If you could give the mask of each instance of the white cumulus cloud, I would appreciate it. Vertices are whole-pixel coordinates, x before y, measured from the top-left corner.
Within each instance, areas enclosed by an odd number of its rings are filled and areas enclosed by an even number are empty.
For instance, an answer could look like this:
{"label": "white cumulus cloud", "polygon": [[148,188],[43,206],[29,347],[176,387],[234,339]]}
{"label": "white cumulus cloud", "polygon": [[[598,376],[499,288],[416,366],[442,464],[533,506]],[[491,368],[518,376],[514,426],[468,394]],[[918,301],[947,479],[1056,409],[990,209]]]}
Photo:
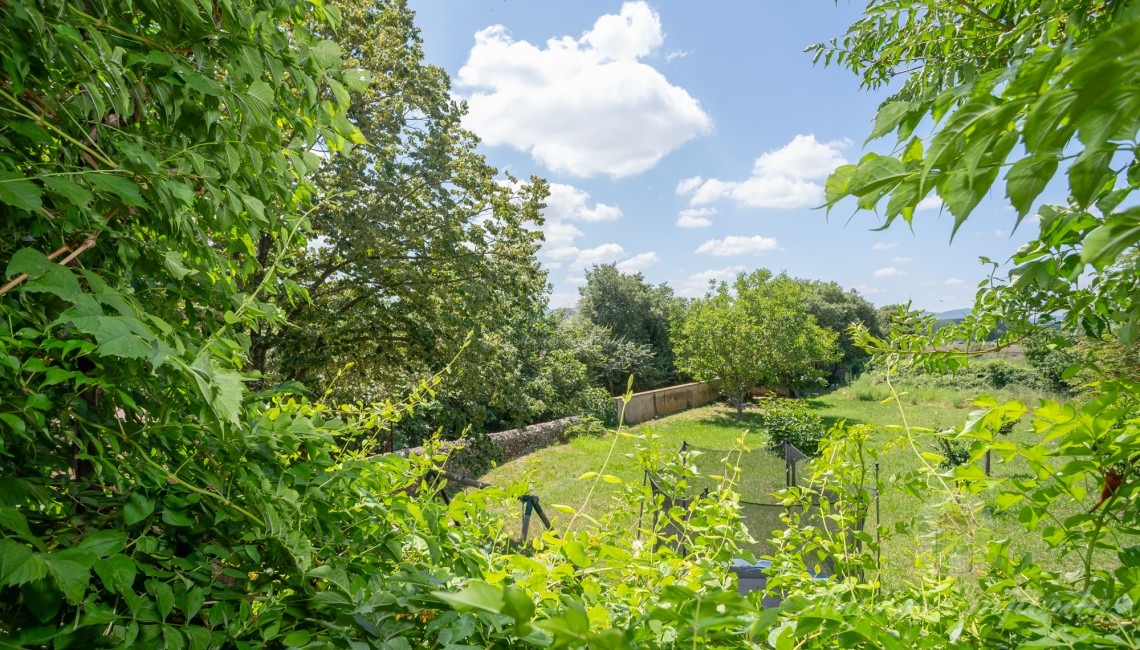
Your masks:
{"label": "white cumulus cloud", "polygon": [[678,194],[690,196],[690,205],[704,205],[727,199],[747,207],[776,208],[812,207],[822,203],[824,197],[822,180],[837,167],[848,162],[841,151],[852,143],[848,140],[821,142],[812,134],[800,134],[783,147],[766,152],[756,159],[750,178],[740,181],[727,181],[713,178],[705,179],[698,176],[680,181],[676,189]]}
{"label": "white cumulus cloud", "polygon": [[716,208],[700,208],[698,209],[686,209],[679,212],[676,226],[684,228],[702,228],[712,226],[712,221],[707,217],[717,214]]}
{"label": "white cumulus cloud", "polygon": [[952,286],[959,286],[964,284],[963,280],[959,278],[950,278],[945,281],[945,285]]}
{"label": "white cumulus cloud", "polygon": [[658,255],[654,252],[646,252],[618,262],[616,266],[618,270],[624,273],[633,273],[653,265],[659,261]]}
{"label": "white cumulus cloud", "polygon": [[898,242],[878,242],[872,245],[872,250],[877,251],[885,251],[894,248],[898,246]]}
{"label": "white cumulus cloud", "polygon": [[574,265],[576,269],[588,268],[596,264],[601,264],[614,262],[625,257],[626,253],[623,247],[615,243],[606,243],[593,248],[582,250],[578,250],[575,258]]}
{"label": "white cumulus cloud", "polygon": [[590,193],[570,185],[557,183],[553,183],[549,186],[550,194],[546,201],[546,207],[544,215],[548,221],[582,220],[587,222],[610,221],[615,220],[623,216],[620,208],[599,202],[590,204]]}
{"label": "white cumulus cloud", "polygon": [[883,278],[900,277],[905,275],[905,272],[901,271],[895,267],[886,267],[874,271],[872,275],[877,278]]}
{"label": "white cumulus cloud", "polygon": [[658,70],[640,60],[659,50],[665,40],[659,15],[644,1],[623,3],[619,14],[604,14],[581,37],[564,36],[550,39],[542,46],[514,39],[506,28],[497,24],[475,33],[475,43],[457,77],[457,86],[470,109],[464,123],[490,145],[505,145],[527,153],[552,171],[587,177],[599,174],[621,177],[646,171],[686,141],[710,131],[712,121],[686,89],[671,84]]}
{"label": "white cumulus cloud", "polygon": [[690,275],[682,284],[679,290],[680,295],[688,297],[696,297],[704,294],[708,288],[710,281],[716,282],[732,280],[740,273],[747,269],[742,264],[723,268],[707,270]]}
{"label": "white cumulus cloud", "polygon": [[893,264],[906,264],[912,262],[914,258],[908,257],[894,257],[889,261]]}
{"label": "white cumulus cloud", "polygon": [[936,195],[931,195],[920,201],[916,206],[916,211],[937,210],[943,208],[943,201]]}
{"label": "white cumulus cloud", "polygon": [[718,256],[753,255],[780,250],[777,239],[757,235],[755,236],[728,236],[723,239],[711,239],[703,243],[697,248],[696,253],[707,253]]}

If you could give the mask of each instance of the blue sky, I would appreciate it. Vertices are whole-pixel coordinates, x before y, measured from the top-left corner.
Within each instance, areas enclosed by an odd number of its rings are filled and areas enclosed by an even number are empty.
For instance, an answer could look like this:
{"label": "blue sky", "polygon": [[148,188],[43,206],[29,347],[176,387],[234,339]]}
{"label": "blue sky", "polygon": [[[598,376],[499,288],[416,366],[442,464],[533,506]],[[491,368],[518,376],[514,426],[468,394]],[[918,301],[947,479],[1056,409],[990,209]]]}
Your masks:
{"label": "blue sky", "polygon": [[[589,264],[616,261],[623,270],[641,272],[652,283],[667,282],[686,297],[703,294],[709,278],[729,279],[739,271],[763,267],[801,277],[838,281],[879,305],[912,300],[916,308],[942,311],[971,305],[976,286],[990,272],[977,257],[1005,260],[1034,233],[1036,223],[1028,219],[1013,236],[1014,216],[998,192],[988,197],[950,242],[952,219],[933,201],[916,215],[913,232],[900,222],[885,232],[871,232],[880,222],[876,214],[841,205],[828,218],[819,206],[826,173],[845,161],[855,162],[863,153],[876,109],[887,93],[859,90],[857,78],[846,70],[813,65],[804,47],[842,34],[857,17],[860,5],[825,0],[682,2],[526,2],[514,0],[411,0],[427,60],[450,73],[455,94],[471,104],[465,124],[483,139],[482,150],[492,164],[524,179],[535,174],[552,182],[542,259],[553,285],[552,306],[572,305]],[[885,139],[867,146],[883,152],[895,144]]]}

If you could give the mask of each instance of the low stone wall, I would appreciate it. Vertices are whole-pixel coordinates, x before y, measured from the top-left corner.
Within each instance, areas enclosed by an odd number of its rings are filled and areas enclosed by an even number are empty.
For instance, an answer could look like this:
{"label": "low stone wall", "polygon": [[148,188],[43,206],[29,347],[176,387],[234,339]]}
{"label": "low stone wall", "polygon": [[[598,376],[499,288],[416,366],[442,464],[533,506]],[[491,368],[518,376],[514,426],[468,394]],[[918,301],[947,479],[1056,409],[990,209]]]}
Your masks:
{"label": "low stone wall", "polygon": [[[488,434],[488,439],[501,455],[496,460],[501,463],[510,461],[547,447],[567,441],[565,434],[568,426],[579,421],[579,417],[568,417],[553,421],[531,425],[524,428]],[[448,464],[450,468],[462,469],[473,466],[465,457],[468,447],[463,440],[445,443],[439,453],[445,453],[449,450],[454,449]],[[412,455],[422,455],[425,447],[421,446],[402,450],[396,452],[406,457]]]}
{"label": "low stone wall", "polygon": [[638,393],[634,394],[628,405],[620,398],[615,398],[615,405],[621,422],[625,425],[633,425],[667,415],[710,403],[719,397],[720,380],[715,380],[710,382],[698,382]]}

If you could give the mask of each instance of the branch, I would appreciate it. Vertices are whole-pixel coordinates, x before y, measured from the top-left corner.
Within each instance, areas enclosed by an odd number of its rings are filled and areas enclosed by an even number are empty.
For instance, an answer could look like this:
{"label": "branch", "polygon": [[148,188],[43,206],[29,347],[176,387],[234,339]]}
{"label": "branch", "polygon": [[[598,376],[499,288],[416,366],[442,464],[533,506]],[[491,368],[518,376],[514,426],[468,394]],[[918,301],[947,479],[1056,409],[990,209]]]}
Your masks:
{"label": "branch", "polygon": [[[68,251],[72,252],[59,263],[62,266],[66,266],[77,257],[86,250],[93,247],[96,242],[97,233],[92,233],[84,242],[73,250],[69,245],[65,245],[47,255],[47,259],[51,260]],[[29,278],[27,274],[21,273],[0,288],[0,295],[5,294]]]}

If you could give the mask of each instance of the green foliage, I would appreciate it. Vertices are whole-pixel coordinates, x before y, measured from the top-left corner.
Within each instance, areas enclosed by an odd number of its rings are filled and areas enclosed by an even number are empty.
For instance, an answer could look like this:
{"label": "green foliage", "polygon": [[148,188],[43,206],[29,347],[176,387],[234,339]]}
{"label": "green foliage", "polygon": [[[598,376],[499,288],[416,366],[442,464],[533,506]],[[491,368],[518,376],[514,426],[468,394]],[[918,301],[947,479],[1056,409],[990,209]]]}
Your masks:
{"label": "green foliage", "polygon": [[564,439],[568,441],[583,436],[592,436],[594,437],[606,435],[607,430],[604,422],[595,417],[586,416],[568,425],[563,435]]}
{"label": "green foliage", "polygon": [[728,284],[722,283],[714,292],[692,302],[682,317],[677,317],[674,340],[679,367],[699,380],[720,379],[722,391],[741,409],[754,386],[774,387],[780,385],[796,388],[819,385],[823,374],[816,366],[825,366],[838,357],[835,342],[836,335],[819,326],[811,315],[803,310],[804,294],[799,283],[783,275],[774,277],[766,270],[738,275],[730,293]]}
{"label": "green foliage", "polygon": [[526,401],[528,377],[516,369],[544,352],[533,345],[529,331],[542,325],[547,279],[536,259],[546,183],[536,178],[525,184],[507,181],[476,151],[477,139],[460,125],[466,108],[452,99],[448,75],[438,67],[425,64],[421,40],[410,10],[402,0],[341,0],[335,4],[345,20],[334,36],[347,54],[347,65],[379,71],[359,86],[348,116],[368,141],[345,155],[330,157],[319,166],[314,181],[325,193],[351,195],[351,200],[321,203],[310,217],[315,242],[292,259],[297,269],[290,279],[308,299],[294,300],[283,292],[274,297],[292,323],[290,328],[257,332],[253,337],[251,355],[254,367],[265,374],[265,385],[300,381],[313,396],[331,388],[330,399],[350,403],[380,401],[446,369],[433,407],[400,427],[403,442],[416,444],[441,427],[448,437],[458,437],[469,425],[478,431],[494,430],[533,420]]}
{"label": "green foliage", "polygon": [[772,443],[790,443],[802,452],[810,456],[816,454],[821,440],[827,431],[820,416],[812,411],[811,407],[803,400],[770,398],[762,401],[760,406],[763,414],[763,424],[769,435]]}
{"label": "green foliage", "polygon": [[856,345],[849,329],[852,324],[863,324],[874,335],[880,336],[885,332],[875,306],[853,290],[844,290],[838,283],[813,280],[796,280],[802,284],[806,292],[804,309],[813,316],[820,326],[837,333],[840,356],[831,366],[829,380],[835,383],[849,380],[861,373],[870,355]]}
{"label": "green foliage", "polygon": [[[646,390],[675,383],[677,378],[670,327],[681,308],[681,300],[674,297],[672,289],[664,284],[655,287],[647,283],[640,273],[625,274],[618,271],[615,264],[602,264],[585,271],[586,284],[579,290],[581,295],[577,307],[577,317],[605,329],[614,340],[599,366],[611,388],[621,388],[630,374],[634,374],[636,390]],[[649,359],[644,358],[646,346],[653,356]]]}

